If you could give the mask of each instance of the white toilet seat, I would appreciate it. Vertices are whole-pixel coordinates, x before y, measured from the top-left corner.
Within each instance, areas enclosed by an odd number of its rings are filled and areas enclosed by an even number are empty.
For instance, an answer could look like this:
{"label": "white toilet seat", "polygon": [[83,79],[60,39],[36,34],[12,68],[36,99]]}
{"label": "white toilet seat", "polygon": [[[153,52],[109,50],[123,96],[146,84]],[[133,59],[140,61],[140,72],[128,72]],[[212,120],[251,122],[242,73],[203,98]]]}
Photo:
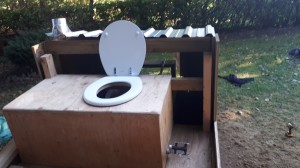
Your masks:
{"label": "white toilet seat", "polygon": [[[105,71],[108,76],[100,79],[96,81],[87,87],[84,93],[83,98],[86,103],[95,106],[111,106],[121,104],[129,101],[136,97],[142,90],[143,86],[141,79],[138,76],[142,68],[145,59],[146,53],[146,43],[145,38],[143,33],[138,26],[128,21],[121,20],[114,22],[105,28],[101,36],[99,46],[99,53],[102,64]],[[126,92],[118,97],[110,98],[102,98],[98,97],[98,93],[104,89],[117,83],[126,83],[131,88]]]}
{"label": "white toilet seat", "polygon": [[[129,101],[136,97],[142,90],[143,85],[141,79],[138,77],[116,76],[112,77],[110,76],[108,77],[104,77],[94,82],[86,88],[85,92],[83,97],[85,102],[91,105],[98,106],[111,106],[121,104]],[[128,83],[126,84],[130,85],[130,89],[127,92],[120,96],[113,98],[101,98],[97,97],[97,95],[103,88],[105,86],[114,83]]]}

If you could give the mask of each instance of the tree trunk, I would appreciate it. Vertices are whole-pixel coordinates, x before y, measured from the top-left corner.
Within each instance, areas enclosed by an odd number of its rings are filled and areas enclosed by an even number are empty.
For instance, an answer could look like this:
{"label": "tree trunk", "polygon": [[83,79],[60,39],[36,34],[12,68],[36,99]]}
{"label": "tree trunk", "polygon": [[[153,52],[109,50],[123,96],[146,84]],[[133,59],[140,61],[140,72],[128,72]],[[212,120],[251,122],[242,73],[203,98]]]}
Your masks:
{"label": "tree trunk", "polygon": [[93,20],[94,12],[94,0],[90,0],[89,3],[89,11],[90,15],[89,19],[92,21]]}
{"label": "tree trunk", "polygon": [[39,4],[41,9],[44,9],[46,6],[46,1],[44,0],[39,0]]}
{"label": "tree trunk", "polygon": [[25,4],[24,0],[18,0],[18,4],[19,8],[23,8],[25,5]]}

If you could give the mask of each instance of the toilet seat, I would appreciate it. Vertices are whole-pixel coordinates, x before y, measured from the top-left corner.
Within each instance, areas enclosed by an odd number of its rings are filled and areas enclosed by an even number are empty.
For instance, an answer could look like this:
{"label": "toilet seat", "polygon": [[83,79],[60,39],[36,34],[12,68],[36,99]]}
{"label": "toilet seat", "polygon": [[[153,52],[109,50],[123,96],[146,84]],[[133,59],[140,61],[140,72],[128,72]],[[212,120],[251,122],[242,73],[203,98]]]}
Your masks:
{"label": "toilet seat", "polygon": [[121,20],[114,22],[106,27],[101,36],[99,46],[99,51],[101,61],[104,69],[107,75],[128,76],[138,76],[143,66],[146,54],[146,43],[145,38],[143,33],[138,26],[128,21]]}
{"label": "toilet seat", "polygon": [[[108,76],[101,78],[90,85],[86,89],[83,96],[84,101],[88,104],[95,106],[111,106],[121,104],[129,101],[134,98],[142,91],[143,85],[141,80],[138,76],[143,66],[146,54],[146,43],[145,38],[143,33],[138,26],[128,21],[121,20],[112,23],[106,27],[101,36],[99,46],[99,53],[102,64],[105,71]],[[125,83],[129,85],[130,89],[126,92],[118,97],[112,98],[101,98],[97,96],[100,91],[112,85],[118,84],[119,83]]]}
{"label": "toilet seat", "polygon": [[[104,77],[100,79],[91,84],[85,91],[84,94],[84,101],[89,104],[91,105],[98,106],[111,106],[127,102],[134,98],[142,91],[142,87],[143,87],[141,79],[138,77]],[[129,91],[128,91],[122,95],[114,98],[101,98],[97,97],[97,94],[102,90],[104,86],[115,83],[120,83],[126,83],[130,85],[130,87]]]}

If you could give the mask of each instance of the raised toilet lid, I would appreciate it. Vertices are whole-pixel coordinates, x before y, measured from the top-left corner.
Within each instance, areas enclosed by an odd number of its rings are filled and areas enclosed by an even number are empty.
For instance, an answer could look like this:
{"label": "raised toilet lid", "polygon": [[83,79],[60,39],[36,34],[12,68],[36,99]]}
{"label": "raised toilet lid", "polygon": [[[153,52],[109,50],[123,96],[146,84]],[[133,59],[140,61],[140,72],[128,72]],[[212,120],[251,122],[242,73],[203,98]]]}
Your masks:
{"label": "raised toilet lid", "polygon": [[115,75],[120,76],[135,76],[139,75],[143,65],[145,59],[146,53],[146,42],[143,33],[138,26],[129,21],[121,20],[112,23],[106,27],[101,36],[99,46],[99,51],[101,61],[105,71],[107,75],[111,76]]}

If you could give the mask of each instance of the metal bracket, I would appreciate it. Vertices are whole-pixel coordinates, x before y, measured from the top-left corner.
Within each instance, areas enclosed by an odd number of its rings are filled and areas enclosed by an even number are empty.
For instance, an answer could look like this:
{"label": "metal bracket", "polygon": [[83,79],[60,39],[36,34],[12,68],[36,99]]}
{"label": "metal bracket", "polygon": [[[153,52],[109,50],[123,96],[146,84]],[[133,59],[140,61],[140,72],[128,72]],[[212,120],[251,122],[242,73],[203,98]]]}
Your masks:
{"label": "metal bracket", "polygon": [[[189,155],[187,151],[188,151],[188,149],[189,143],[181,142],[175,142],[175,145],[169,145],[167,149],[167,154],[171,154],[182,155]],[[182,151],[180,152],[177,151]]]}

